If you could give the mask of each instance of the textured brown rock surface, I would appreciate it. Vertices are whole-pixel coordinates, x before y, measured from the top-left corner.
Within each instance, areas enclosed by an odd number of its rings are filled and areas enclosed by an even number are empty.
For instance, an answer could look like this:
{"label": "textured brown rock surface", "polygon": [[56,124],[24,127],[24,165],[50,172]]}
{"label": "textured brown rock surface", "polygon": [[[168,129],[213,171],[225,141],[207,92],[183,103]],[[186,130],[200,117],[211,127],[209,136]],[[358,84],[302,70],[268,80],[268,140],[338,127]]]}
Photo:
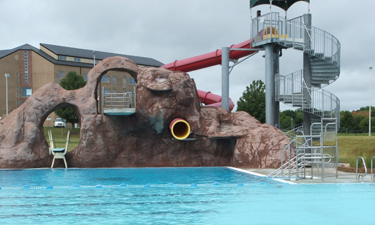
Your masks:
{"label": "textured brown rock surface", "polygon": [[[206,107],[201,106],[197,94],[195,82],[185,73],[156,68],[140,68],[127,58],[119,57],[112,57],[104,60],[92,69],[88,75],[89,79],[85,87],[77,90],[69,91],[65,90],[55,83],[49,83],[38,90],[23,104],[6,118],[0,121],[0,168],[20,168],[47,167],[51,165],[52,157],[48,153],[48,145],[43,133],[43,122],[50,113],[59,108],[69,105],[73,107],[81,125],[81,138],[79,146],[66,155],[69,167],[113,167],[176,166],[235,166],[242,167],[275,168],[280,166],[280,153],[289,140],[280,130],[266,124],[262,124],[253,117],[243,112],[229,113],[222,108]],[[114,116],[102,115],[98,113],[96,93],[97,86],[102,76],[109,70],[121,70],[130,73],[137,81],[137,102],[136,113],[129,116]],[[180,141],[173,139],[168,129],[169,123],[176,117],[183,118],[190,124],[192,133],[188,140]]]}

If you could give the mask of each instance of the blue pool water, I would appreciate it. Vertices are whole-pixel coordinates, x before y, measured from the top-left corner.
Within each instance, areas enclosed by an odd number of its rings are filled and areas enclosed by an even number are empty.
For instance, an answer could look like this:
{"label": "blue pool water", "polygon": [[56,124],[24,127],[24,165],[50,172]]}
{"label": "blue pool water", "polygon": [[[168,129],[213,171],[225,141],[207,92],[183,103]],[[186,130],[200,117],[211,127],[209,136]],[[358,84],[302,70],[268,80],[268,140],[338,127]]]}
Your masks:
{"label": "blue pool water", "polygon": [[52,169],[0,170],[0,224],[375,224],[373,213],[375,209],[375,184],[336,184],[290,185],[225,168],[148,168],[146,169]]}

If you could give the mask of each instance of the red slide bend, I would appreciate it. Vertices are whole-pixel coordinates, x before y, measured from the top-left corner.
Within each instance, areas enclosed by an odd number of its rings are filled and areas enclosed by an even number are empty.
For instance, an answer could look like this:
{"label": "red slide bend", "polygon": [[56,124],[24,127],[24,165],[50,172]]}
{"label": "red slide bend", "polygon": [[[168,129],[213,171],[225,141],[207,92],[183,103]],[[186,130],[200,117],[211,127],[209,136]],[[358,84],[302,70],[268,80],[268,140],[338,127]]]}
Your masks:
{"label": "red slide bend", "polygon": [[[171,63],[161,66],[161,68],[166,68],[175,71],[179,71],[188,72],[205,68],[221,64],[222,50],[217,50],[212,52],[197,56],[181,60],[177,60]],[[207,92],[198,90],[198,94],[202,103],[206,105],[214,106],[219,107],[221,106],[221,96]],[[257,51],[251,51],[231,50],[228,58],[235,60],[254,53]],[[251,48],[252,39],[251,39],[235,45],[230,46],[230,49],[239,49],[237,48],[247,49]],[[229,112],[235,107],[233,101],[229,98]]]}

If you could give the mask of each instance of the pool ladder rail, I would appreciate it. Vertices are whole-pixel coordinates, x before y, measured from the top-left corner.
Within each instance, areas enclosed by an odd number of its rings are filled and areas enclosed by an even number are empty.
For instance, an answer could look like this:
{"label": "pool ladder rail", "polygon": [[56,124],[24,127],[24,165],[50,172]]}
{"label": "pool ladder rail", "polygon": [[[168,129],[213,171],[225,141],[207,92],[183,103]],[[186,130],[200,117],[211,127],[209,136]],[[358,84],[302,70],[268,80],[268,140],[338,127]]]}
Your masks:
{"label": "pool ladder rail", "polygon": [[[356,180],[360,182],[363,182],[364,180],[364,178],[367,174],[367,167],[365,162],[364,157],[360,156],[358,156],[356,162]],[[371,161],[371,181],[374,182],[375,180],[375,175],[373,171],[374,168],[373,163],[375,156],[372,156]],[[365,171],[365,173],[364,174],[360,174],[358,171],[359,169],[358,167],[359,161],[361,158]]]}
{"label": "pool ladder rail", "polygon": [[[362,156],[358,156],[356,162],[356,180],[360,182],[363,182],[364,178],[367,174],[367,169],[365,161],[363,157]],[[359,174],[358,169],[359,159],[362,159],[363,167],[364,165],[365,173],[363,174]],[[373,177],[372,174],[372,159],[371,162],[371,178]]]}

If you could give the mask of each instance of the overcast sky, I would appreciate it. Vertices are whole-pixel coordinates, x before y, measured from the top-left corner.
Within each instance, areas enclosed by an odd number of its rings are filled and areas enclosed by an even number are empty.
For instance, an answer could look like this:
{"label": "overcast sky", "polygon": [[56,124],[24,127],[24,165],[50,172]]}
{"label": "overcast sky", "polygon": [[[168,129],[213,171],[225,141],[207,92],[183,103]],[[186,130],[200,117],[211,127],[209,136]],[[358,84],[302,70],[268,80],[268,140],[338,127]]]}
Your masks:
{"label": "overcast sky", "polygon": [[[39,43],[43,43],[124,54],[151,57],[165,64],[209,52],[242,42],[250,38],[250,17],[249,0],[63,0],[0,0],[0,49],[11,49],[27,43],[39,48]],[[370,66],[375,66],[375,52],[374,41],[375,37],[374,14],[375,0],[311,0],[310,8],[312,16],[312,25],[328,32],[338,38],[341,44],[341,73],[339,79],[325,88],[337,96],[341,101],[341,110],[355,110],[370,104]],[[236,104],[245,89],[253,80],[264,79],[265,69],[264,53],[260,52],[234,68],[230,76],[230,96]],[[221,66],[217,66],[189,73],[196,82],[198,89],[221,94]],[[302,53],[296,50],[290,49],[283,51],[283,55],[280,59],[280,73],[287,74],[302,69]],[[287,18],[293,18],[307,13],[308,3],[298,2],[289,9]],[[254,16],[257,10],[262,10],[262,14],[269,12],[269,6],[261,6],[251,9]],[[375,85],[372,86],[372,104],[375,104]],[[283,17],[285,12],[273,6],[272,11],[280,12]],[[375,84],[374,76],[371,84]]]}

